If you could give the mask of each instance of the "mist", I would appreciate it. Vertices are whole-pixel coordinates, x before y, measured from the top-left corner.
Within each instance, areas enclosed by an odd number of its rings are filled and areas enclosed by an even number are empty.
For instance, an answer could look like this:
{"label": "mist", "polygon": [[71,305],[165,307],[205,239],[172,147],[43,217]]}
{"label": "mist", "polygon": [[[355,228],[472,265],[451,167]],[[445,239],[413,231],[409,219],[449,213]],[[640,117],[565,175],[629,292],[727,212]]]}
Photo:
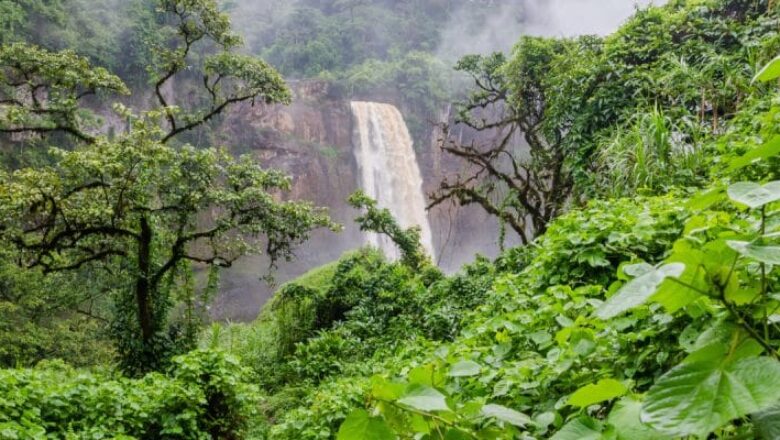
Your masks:
{"label": "mist", "polygon": [[244,40],[246,50],[252,52],[259,52],[266,41],[274,40],[274,35],[284,24],[297,5],[297,1],[293,0],[231,0],[224,3],[223,7],[230,15],[233,28]]}
{"label": "mist", "polygon": [[659,5],[666,1],[654,0],[527,0],[525,22],[522,27],[523,33],[530,35],[562,37],[568,37],[580,35],[605,35],[614,31],[640,7],[645,7],[651,4]]}
{"label": "mist", "polygon": [[663,4],[667,0],[522,0],[518,1],[507,1],[502,4],[483,9],[489,13],[475,16],[473,7],[461,7],[452,16],[442,33],[441,43],[438,52],[439,56],[448,60],[455,60],[466,54],[481,53],[488,53],[496,51],[508,52],[522,35],[554,37],[571,37],[581,35],[606,35],[614,31],[640,7]]}

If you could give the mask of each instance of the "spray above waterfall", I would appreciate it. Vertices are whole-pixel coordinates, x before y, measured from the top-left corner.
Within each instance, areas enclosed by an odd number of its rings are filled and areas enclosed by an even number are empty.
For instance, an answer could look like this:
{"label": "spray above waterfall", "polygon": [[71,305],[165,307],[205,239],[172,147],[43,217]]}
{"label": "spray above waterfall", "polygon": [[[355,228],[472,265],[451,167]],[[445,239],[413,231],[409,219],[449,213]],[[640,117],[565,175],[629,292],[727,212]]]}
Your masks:
{"label": "spray above waterfall", "polygon": [[[432,236],[422,187],[423,183],[411,136],[400,112],[394,105],[358,101],[350,103],[355,120],[354,150],[359,169],[362,190],[378,202],[380,207],[389,209],[402,227],[416,226],[420,227],[422,244],[430,256],[434,255]],[[372,233],[366,233],[367,244],[380,248],[389,258],[398,259],[399,253],[394,243],[387,237]]]}

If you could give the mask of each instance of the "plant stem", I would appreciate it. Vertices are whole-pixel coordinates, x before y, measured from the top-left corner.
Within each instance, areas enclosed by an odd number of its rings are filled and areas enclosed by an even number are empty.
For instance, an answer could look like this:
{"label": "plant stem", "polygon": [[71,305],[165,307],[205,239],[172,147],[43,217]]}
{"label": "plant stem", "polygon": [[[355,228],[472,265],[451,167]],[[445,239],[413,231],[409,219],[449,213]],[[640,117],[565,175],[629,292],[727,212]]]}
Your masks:
{"label": "plant stem", "polygon": [[668,279],[682,286],[692,290],[705,296],[710,296],[709,293],[694,286],[690,284],[680,280],[678,278],[670,277]]}
{"label": "plant stem", "polygon": [[770,343],[769,345],[768,338],[764,339],[758,331],[748,324],[746,320],[742,317],[733,305],[726,300],[724,291],[721,289],[720,299],[721,301],[732,316],[736,319],[738,324],[773,357],[780,360],[780,355]]}

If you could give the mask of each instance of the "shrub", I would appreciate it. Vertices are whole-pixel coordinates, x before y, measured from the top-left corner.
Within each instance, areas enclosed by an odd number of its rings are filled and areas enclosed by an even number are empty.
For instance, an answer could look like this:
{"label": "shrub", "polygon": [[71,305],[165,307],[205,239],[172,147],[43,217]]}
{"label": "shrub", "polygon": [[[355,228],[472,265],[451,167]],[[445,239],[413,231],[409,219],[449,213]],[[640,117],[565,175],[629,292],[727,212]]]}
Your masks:
{"label": "shrub", "polygon": [[256,389],[246,382],[246,372],[234,358],[215,351],[200,350],[175,358],[169,375],[153,373],[136,380],[115,376],[107,372],[89,372],[72,368],[61,362],[43,363],[33,369],[0,370],[0,439],[98,439],[102,438],[188,440],[222,439],[229,440],[243,438],[257,403]]}

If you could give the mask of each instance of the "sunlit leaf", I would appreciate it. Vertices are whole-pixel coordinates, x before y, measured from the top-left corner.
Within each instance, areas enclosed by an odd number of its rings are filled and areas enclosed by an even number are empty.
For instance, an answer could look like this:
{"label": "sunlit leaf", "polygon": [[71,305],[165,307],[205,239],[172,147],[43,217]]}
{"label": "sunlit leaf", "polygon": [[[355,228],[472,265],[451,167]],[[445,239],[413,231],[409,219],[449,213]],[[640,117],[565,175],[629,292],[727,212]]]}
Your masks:
{"label": "sunlit leaf", "polygon": [[666,434],[680,436],[704,436],[734,419],[766,409],[775,403],[780,399],[780,362],[766,357],[749,357],[730,364],[719,359],[681,364],[662,376],[648,392],[643,407],[641,418],[643,422]]}
{"label": "sunlit leaf", "polygon": [[[725,198],[725,188],[721,187],[717,187],[698,194],[689,200],[686,205],[689,209],[696,211],[704,210],[721,201]],[[777,145],[780,145],[779,141]]]}
{"label": "sunlit leaf", "polygon": [[780,265],[780,246],[766,246],[756,245],[748,242],[736,241],[727,241],[728,246],[737,252],[742,255],[767,264]]}
{"label": "sunlit leaf", "polygon": [[339,430],[337,440],[393,440],[397,437],[382,419],[377,417],[372,417],[364,410],[354,410],[342,424]]}
{"label": "sunlit leaf", "polygon": [[780,78],[780,56],[778,56],[760,70],[757,75],[753,78],[753,82],[767,82],[775,79]]}
{"label": "sunlit leaf", "polygon": [[482,414],[487,417],[492,417],[502,421],[519,427],[523,427],[533,423],[529,416],[509,408],[500,405],[492,404],[487,404],[482,409]]}
{"label": "sunlit leaf", "polygon": [[732,160],[729,164],[729,171],[735,171],[750,165],[756,161],[776,156],[780,153],[780,136],[776,136],[760,146],[749,151],[745,154]]}
{"label": "sunlit leaf", "polygon": [[624,398],[616,402],[608,417],[608,423],[615,427],[617,440],[664,440],[673,438],[656,431],[651,427],[641,422],[640,417],[642,403],[632,398]]}
{"label": "sunlit leaf", "polygon": [[613,296],[606,301],[595,313],[601,319],[610,319],[626,311],[643,304],[653,295],[660,284],[668,277],[677,277],[681,275],[685,269],[685,265],[680,263],[672,263],[661,267],[636,278],[625,285]]}
{"label": "sunlit leaf", "polygon": [[481,370],[481,366],[477,363],[473,361],[467,360],[462,360],[453,365],[450,369],[448,375],[452,377],[465,377],[474,376],[479,374]]}
{"label": "sunlit leaf", "polygon": [[757,208],[780,199],[780,181],[773,181],[762,186],[758,183],[752,182],[741,182],[731,185],[728,189],[728,194],[731,199],[744,205],[750,208]]}
{"label": "sunlit leaf", "polygon": [[372,393],[374,397],[385,400],[392,401],[398,399],[403,393],[406,387],[406,385],[402,383],[396,383],[390,382],[379,376],[372,378]]}
{"label": "sunlit leaf", "polygon": [[603,379],[594,384],[587,385],[579,389],[569,397],[568,404],[579,407],[586,407],[598,403],[610,400],[624,395],[628,390],[625,385],[618,381],[613,379]]}
{"label": "sunlit leaf", "polygon": [[602,438],[603,425],[599,422],[589,417],[581,417],[568,423],[549,440],[601,440]]}
{"label": "sunlit leaf", "polygon": [[702,294],[695,289],[708,290],[705,278],[705,271],[700,268],[705,254],[697,249],[692,249],[687,242],[681,240],[674,245],[674,253],[666,261],[685,265],[685,270],[676,278],[686,285],[666,279],[659,285],[655,293],[650,297],[651,301],[661,304],[668,313],[673,313],[697,300]]}
{"label": "sunlit leaf", "polygon": [[446,402],[446,398],[441,392],[431,387],[412,383],[409,387],[403,397],[398,400],[399,403],[415,409],[428,412],[433,411],[449,411],[450,409]]}

